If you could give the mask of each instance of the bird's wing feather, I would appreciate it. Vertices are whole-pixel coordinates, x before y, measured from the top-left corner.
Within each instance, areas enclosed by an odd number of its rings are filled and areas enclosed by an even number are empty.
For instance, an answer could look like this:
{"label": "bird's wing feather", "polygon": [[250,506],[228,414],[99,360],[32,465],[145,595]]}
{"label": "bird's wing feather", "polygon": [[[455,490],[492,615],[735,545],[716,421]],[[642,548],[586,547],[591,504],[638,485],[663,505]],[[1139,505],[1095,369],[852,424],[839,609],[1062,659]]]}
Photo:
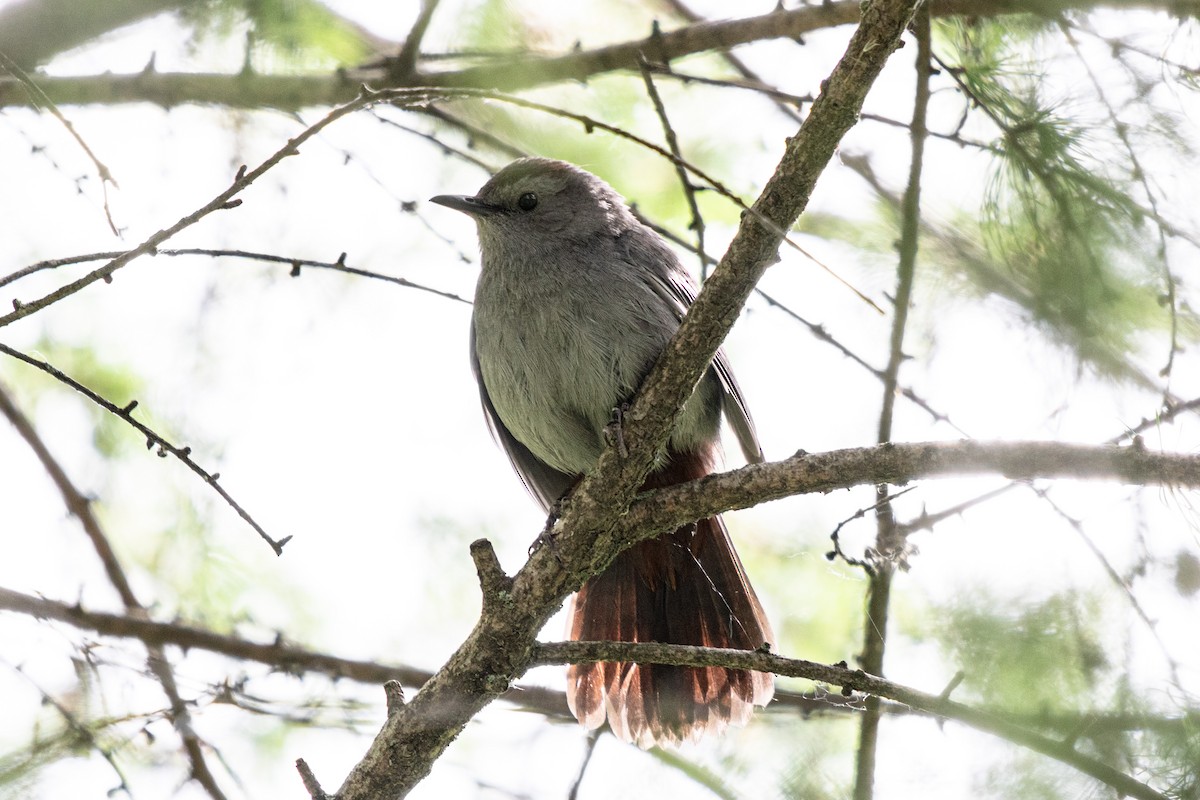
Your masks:
{"label": "bird's wing feather", "polygon": [[478,384],[483,408],[488,426],[494,438],[503,449],[526,488],[547,512],[570,488],[576,479],[550,467],[538,459],[521,443],[511,433],[500,418],[488,394],[482,375],[475,345],[475,332],[473,323],[470,332],[470,353],[471,367]]}
{"label": "bird's wing feather", "polygon": [[[722,409],[737,438],[743,454],[749,463],[761,463],[764,458],[753,421],[741,390],[733,373],[724,349],[719,348],[714,358],[713,367],[723,391]],[[655,270],[637,272],[646,276],[650,288],[671,307],[680,321],[695,300],[697,289],[691,277],[678,261],[673,252],[664,244],[660,244],[661,253],[656,253],[656,257],[647,259],[643,257],[642,262],[655,265]],[[654,237],[652,241],[659,243],[658,237]]]}

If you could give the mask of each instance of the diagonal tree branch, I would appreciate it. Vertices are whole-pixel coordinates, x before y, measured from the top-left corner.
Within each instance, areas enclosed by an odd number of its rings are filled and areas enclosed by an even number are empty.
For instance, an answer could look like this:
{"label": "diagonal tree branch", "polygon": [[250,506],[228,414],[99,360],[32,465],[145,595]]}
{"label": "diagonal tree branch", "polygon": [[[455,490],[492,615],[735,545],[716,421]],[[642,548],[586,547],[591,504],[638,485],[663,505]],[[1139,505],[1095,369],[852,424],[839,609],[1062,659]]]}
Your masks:
{"label": "diagonal tree branch", "polygon": [[418,62],[422,41],[438,4],[440,0],[422,0],[420,11],[403,44],[398,55],[388,61],[387,67],[391,85],[404,82],[411,78]]}
{"label": "diagonal tree branch", "polygon": [[392,714],[362,760],[352,771],[337,793],[340,800],[402,796],[420,781],[469,720],[529,667],[537,633],[568,594],[578,588],[586,577],[603,569],[631,538],[616,536],[617,523],[666,438],[673,421],[767,265],[776,259],[782,236],[803,209],[819,175],[829,161],[840,138],[854,124],[866,94],[913,14],[917,0],[867,3],[862,22],[798,134],[789,141],[783,159],[751,213],[744,216],[734,240],[631,407],[625,432],[628,459],[611,449],[602,456],[596,470],[580,484],[563,510],[555,546],[540,548],[513,579],[499,574],[488,542],[477,542],[472,549],[485,591],[482,616],[468,638],[412,701]]}
{"label": "diagonal tree branch", "polygon": [[276,540],[245,510],[219,482],[219,473],[209,472],[191,457],[191,447],[174,445],[132,415],[139,402],[133,399],[121,407],[70,377],[50,364],[0,343],[0,353],[40,370],[83,395],[97,405],[145,435],[148,449],[157,446],[159,455],[164,457],[169,453],[183,463],[215,491],[273,550],[278,555],[282,555],[282,548],[292,539],[290,535]]}

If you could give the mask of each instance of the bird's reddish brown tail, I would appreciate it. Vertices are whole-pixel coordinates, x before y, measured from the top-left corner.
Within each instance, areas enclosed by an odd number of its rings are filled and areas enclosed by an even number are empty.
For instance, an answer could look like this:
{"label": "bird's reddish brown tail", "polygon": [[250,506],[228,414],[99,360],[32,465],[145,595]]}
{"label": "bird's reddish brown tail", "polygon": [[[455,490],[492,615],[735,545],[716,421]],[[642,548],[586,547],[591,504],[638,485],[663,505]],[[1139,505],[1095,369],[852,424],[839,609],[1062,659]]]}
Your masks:
{"label": "bird's reddish brown tail", "polygon": [[[642,543],[622,552],[606,572],[589,580],[575,597],[569,638],[585,641],[659,642],[751,650],[773,640],[771,629],[719,516]],[[617,737],[643,747],[694,740],[707,731],[720,732],[728,726],[746,724],[755,706],[765,706],[774,692],[771,674],[721,668],[691,668],[618,662],[573,665],[568,672],[568,703],[577,719],[591,729],[607,720]],[[702,477],[713,469],[709,453],[673,454],[670,463],[648,478],[645,489],[658,488]]]}

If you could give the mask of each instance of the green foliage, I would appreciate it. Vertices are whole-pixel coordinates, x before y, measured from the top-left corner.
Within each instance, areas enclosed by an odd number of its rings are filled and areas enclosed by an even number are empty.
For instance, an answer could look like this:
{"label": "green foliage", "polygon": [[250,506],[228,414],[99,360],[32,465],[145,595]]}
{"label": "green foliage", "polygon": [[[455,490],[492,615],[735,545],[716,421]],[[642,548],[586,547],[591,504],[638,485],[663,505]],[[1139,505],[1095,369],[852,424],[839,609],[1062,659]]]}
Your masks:
{"label": "green foliage", "polygon": [[[313,625],[312,612],[298,588],[281,579],[275,571],[261,569],[260,560],[269,557],[256,552],[248,556],[244,551],[232,551],[215,541],[212,532],[213,507],[208,499],[196,501],[186,495],[183,486],[178,486],[179,494],[168,500],[161,516],[142,513],[141,520],[154,516],[161,521],[159,527],[141,534],[136,541],[122,541],[134,562],[156,581],[161,604],[190,624],[199,624],[222,633],[232,633],[240,623],[262,624],[262,619],[253,612],[255,608],[284,609],[290,635],[300,639]],[[100,507],[106,526],[113,530],[136,530],[138,519],[108,525],[108,508]],[[181,482],[186,483],[191,476],[181,476]]]}
{"label": "green foliage", "polygon": [[780,741],[785,741],[788,751],[780,760],[780,779],[779,796],[791,800],[821,800],[850,797],[852,793],[846,782],[846,754],[852,750],[857,736],[857,728],[854,717],[838,718],[810,719],[801,724],[789,724],[777,734]]}
{"label": "green foliage", "polygon": [[[1003,23],[946,23],[939,26],[939,50],[950,53],[949,68],[969,104],[999,132],[991,146],[995,161],[978,222],[960,219],[954,231],[942,233],[982,244],[982,251],[963,261],[961,241],[942,251],[943,267],[966,275],[976,292],[999,295],[1019,306],[1030,322],[1102,375],[1146,382],[1129,363],[1140,332],[1166,329],[1172,321],[1163,306],[1163,264],[1158,245],[1158,221],[1141,199],[1144,178],[1129,152],[1128,128],[1117,128],[1104,112],[1099,119],[1088,119],[1083,107],[1089,83],[1081,82],[1078,96],[1050,97],[1045,73],[1046,53],[1037,51],[1038,26],[1016,36],[1007,21]],[[1147,110],[1154,123],[1142,131],[1161,147],[1181,148],[1179,134],[1161,113]],[[1195,323],[1187,309],[1177,309],[1183,338],[1195,336]]]}
{"label": "green foliage", "polygon": [[1100,632],[1105,629],[1098,601],[1088,596],[1067,591],[1034,604],[1009,602],[984,594],[932,609],[927,618],[932,626],[930,633],[941,643],[951,664],[961,666],[966,673],[962,687],[984,699],[989,706],[1003,708],[1014,713],[1071,710],[1101,703],[1103,681],[1111,675],[1112,667]]}
{"label": "green foliage", "polygon": [[85,739],[80,733],[62,724],[57,724],[49,731],[39,731],[18,749],[0,755],[0,800],[23,800],[33,797],[41,771],[64,760],[81,754],[81,748],[86,748]]}
{"label": "green foliage", "polygon": [[462,39],[461,45],[464,49],[491,52],[511,50],[527,50],[533,47],[536,37],[525,16],[515,12],[508,0],[483,0],[470,15],[465,15],[457,33]]}
{"label": "green foliage", "polygon": [[975,780],[973,797],[1009,800],[1066,800],[1070,798],[1085,797],[1090,787],[1060,765],[1036,754],[1019,751],[981,771]]}
{"label": "green foliage", "polygon": [[1172,796],[1192,800],[1200,799],[1200,717],[1193,713],[1182,718],[1178,725],[1155,727],[1144,736],[1144,745],[1148,751],[1157,754],[1156,763],[1169,766],[1159,775]]}
{"label": "green foliage", "polygon": [[239,23],[248,22],[253,32],[255,44],[264,45],[287,66],[297,68],[353,64],[361,61],[371,52],[360,31],[316,0],[207,0],[201,3],[186,5],[182,11],[184,18],[194,27],[198,39],[227,39]]}

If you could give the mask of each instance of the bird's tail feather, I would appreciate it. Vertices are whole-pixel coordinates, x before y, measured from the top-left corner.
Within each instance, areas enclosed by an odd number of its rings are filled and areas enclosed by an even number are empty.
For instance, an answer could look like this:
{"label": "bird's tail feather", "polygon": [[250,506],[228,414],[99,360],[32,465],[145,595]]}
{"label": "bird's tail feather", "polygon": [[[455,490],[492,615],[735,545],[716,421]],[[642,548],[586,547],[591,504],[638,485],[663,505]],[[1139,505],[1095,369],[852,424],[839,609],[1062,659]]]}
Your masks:
{"label": "bird's tail feather", "polygon": [[[719,516],[638,544],[620,554],[606,572],[589,580],[575,597],[570,624],[570,639],[586,641],[658,642],[751,650],[773,641],[771,629]],[[765,706],[774,693],[771,674],[717,667],[697,668],[612,662],[571,665],[568,674],[568,704],[579,721],[592,729],[607,720],[617,737],[643,747],[694,740],[706,732],[719,732],[731,725],[745,725],[755,706]],[[712,467],[710,454],[673,454],[671,462],[648,479],[646,489],[672,485],[708,474]]]}

